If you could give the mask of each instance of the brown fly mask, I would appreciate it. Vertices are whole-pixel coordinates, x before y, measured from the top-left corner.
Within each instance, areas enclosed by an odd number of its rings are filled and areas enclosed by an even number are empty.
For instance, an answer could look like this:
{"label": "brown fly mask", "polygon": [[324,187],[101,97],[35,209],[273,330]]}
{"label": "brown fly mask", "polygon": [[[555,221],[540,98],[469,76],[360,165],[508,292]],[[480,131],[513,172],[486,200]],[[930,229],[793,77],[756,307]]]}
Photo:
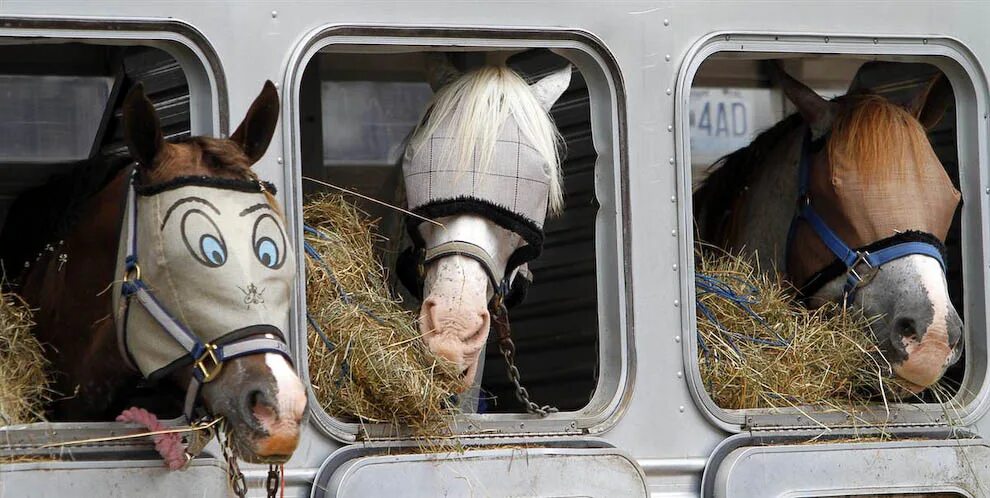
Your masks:
{"label": "brown fly mask", "polygon": [[[771,73],[799,112],[758,137],[751,146],[727,157],[725,164],[730,165],[734,155],[742,153],[752,162],[780,160],[779,169],[763,163],[745,174],[748,187],[734,199],[731,218],[718,229],[725,247],[750,249],[775,256],[768,263],[785,270],[808,306],[835,301],[862,308],[868,316],[881,316],[871,327],[879,346],[905,389],[917,393],[938,381],[948,367],[959,359],[962,348],[962,322],[949,300],[945,275],[945,239],[961,197],[930,145],[925,128],[939,122],[952,90],[944,76],[935,79],[906,109],[872,93],[854,93],[829,101],[772,65]],[[721,179],[709,177],[708,184],[725,183],[728,172]],[[710,239],[702,228],[702,237],[718,243],[719,236]]]}

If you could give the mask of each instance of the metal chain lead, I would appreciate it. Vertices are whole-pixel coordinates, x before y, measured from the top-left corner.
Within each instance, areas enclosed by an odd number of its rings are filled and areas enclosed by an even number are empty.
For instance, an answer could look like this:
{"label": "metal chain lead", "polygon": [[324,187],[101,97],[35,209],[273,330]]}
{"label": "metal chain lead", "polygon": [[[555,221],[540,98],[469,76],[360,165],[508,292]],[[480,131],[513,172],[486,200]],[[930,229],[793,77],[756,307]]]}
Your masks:
{"label": "metal chain lead", "polygon": [[278,493],[282,478],[281,473],[281,466],[272,464],[273,465],[269,465],[269,469],[266,481],[267,498],[276,498]]}
{"label": "metal chain lead", "polygon": [[221,438],[220,434],[224,430],[219,430],[217,433],[223,455],[227,465],[227,469],[228,481],[233,492],[240,498],[244,498],[248,490],[245,477],[238,464],[229,446],[229,434],[225,437]]}
{"label": "metal chain lead", "polygon": [[520,373],[514,361],[515,351],[515,345],[511,338],[511,331],[508,321],[508,313],[501,295],[495,297],[492,306],[492,321],[497,332],[499,349],[506,363],[507,376],[514,386],[516,398],[525,406],[527,412],[545,417],[552,413],[557,413],[558,409],[550,405],[541,406],[531,401],[528,390],[521,384]]}

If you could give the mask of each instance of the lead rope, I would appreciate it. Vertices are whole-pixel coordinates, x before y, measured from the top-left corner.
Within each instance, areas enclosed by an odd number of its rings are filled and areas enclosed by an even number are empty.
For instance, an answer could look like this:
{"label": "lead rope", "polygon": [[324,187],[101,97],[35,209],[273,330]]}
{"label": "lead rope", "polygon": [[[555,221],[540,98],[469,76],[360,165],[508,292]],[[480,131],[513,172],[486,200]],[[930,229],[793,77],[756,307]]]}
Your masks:
{"label": "lead rope", "polygon": [[541,406],[531,401],[528,390],[521,384],[520,373],[514,361],[515,353],[515,345],[511,338],[511,329],[508,322],[508,314],[502,295],[497,295],[492,304],[492,322],[497,334],[499,349],[505,361],[507,376],[514,386],[517,400],[521,402],[529,413],[545,417],[553,413],[557,413],[558,409],[550,405]]}

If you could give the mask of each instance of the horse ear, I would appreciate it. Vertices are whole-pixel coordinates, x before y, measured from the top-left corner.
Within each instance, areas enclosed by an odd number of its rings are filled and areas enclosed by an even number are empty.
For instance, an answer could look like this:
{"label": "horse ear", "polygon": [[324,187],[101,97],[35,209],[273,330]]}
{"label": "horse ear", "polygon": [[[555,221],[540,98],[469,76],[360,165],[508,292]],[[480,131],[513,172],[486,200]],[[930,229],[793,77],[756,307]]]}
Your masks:
{"label": "horse ear", "polygon": [[913,100],[908,107],[908,111],[917,118],[924,128],[930,129],[937,125],[944,115],[954,96],[952,89],[947,77],[939,72],[931,81]]}
{"label": "horse ear", "polygon": [[529,86],[545,111],[549,111],[553,105],[560,97],[564,92],[569,87],[572,73],[572,66],[568,64],[563,68],[556,71]]}
{"label": "horse ear", "polygon": [[455,67],[448,54],[437,52],[426,53],[426,69],[427,79],[434,92],[438,91],[442,88],[462,75],[462,72]]}
{"label": "horse ear", "polygon": [[164,140],[159,120],[153,105],[144,92],[143,84],[139,83],[130,90],[123,103],[123,118],[125,142],[132,157],[142,166],[149,168],[153,167],[155,158],[164,145]]}
{"label": "horse ear", "polygon": [[821,97],[813,90],[786,73],[779,65],[778,61],[771,61],[766,67],[772,81],[780,86],[785,95],[797,108],[799,112],[811,128],[813,139],[818,139],[830,130],[836,112],[837,104]]}
{"label": "horse ear", "polygon": [[277,124],[280,107],[278,93],[272,81],[266,81],[260,93],[248,110],[244,119],[231,136],[230,139],[239,145],[248,157],[252,164],[259,160],[265,153],[271,141]]}

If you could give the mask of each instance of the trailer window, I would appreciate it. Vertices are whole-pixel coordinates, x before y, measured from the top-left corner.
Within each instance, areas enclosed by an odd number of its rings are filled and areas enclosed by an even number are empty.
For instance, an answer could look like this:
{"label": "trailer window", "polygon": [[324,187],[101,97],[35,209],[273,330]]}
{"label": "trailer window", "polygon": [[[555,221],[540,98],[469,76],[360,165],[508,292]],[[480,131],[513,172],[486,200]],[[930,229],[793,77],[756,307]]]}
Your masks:
{"label": "trailer window", "polygon": [[397,164],[403,151],[406,138],[417,123],[433,92],[426,82],[384,81],[356,81],[326,80],[321,82],[322,115],[335,117],[323,128],[323,163],[325,167],[353,165],[376,165],[393,166]]}
{"label": "trailer window", "polygon": [[93,142],[99,127],[113,82],[112,78],[101,76],[68,76],[0,74],[0,135],[5,138],[0,143],[0,162],[56,162],[80,159],[88,156],[93,149]]}
{"label": "trailer window", "polygon": [[[317,178],[397,206],[403,206],[401,161],[407,142],[433,95],[422,70],[423,54],[360,56],[327,53],[318,55],[319,77],[319,102],[302,106],[321,110],[322,131],[320,143],[303,142],[303,151],[322,148],[319,162],[303,162],[304,177]],[[594,390],[594,343],[597,333],[594,305],[594,268],[591,230],[579,223],[550,220],[545,255],[530,264],[537,278],[524,303],[512,311],[512,327],[518,349],[517,357],[533,397],[570,410],[582,408]],[[393,275],[394,257],[410,243],[405,235],[404,213],[354,196],[352,201],[381,221],[379,228],[378,253]],[[513,412],[521,409],[506,378],[493,334],[488,347],[481,405],[485,412]],[[586,152],[576,140],[566,148],[570,154],[563,168],[573,179],[591,180],[582,176],[587,164]],[[575,190],[567,193],[572,208],[563,218],[595,215],[593,206],[576,206],[589,193]],[[590,118],[586,114],[557,125],[581,124]],[[483,52],[464,58],[476,65],[484,62]],[[305,191],[326,190],[326,186],[304,183]],[[405,305],[417,310],[419,302],[406,295]],[[569,287],[569,303],[557,296]],[[560,364],[551,369],[551,365],[559,355]],[[576,265],[563,265],[566,256]],[[395,289],[405,295],[400,284]],[[311,95],[303,88],[303,97]]]}
{"label": "trailer window", "polygon": [[[940,75],[948,59],[918,56],[876,60],[858,56],[716,52],[699,63],[689,88],[687,119],[681,122],[689,139],[691,191],[693,195],[695,236],[726,239],[694,241],[729,248],[732,255],[695,245],[689,262],[704,253],[706,264],[723,263],[742,250],[731,241],[743,236],[738,226],[757,211],[743,211],[742,201],[722,202],[716,228],[711,199],[705,196],[727,176],[714,177],[722,165],[721,158],[750,145],[759,135],[766,145],[768,136],[781,136],[764,134],[778,123],[798,110],[771,79],[767,63],[774,59],[789,74],[828,100],[851,92],[871,92],[904,109]],[[727,326],[708,303],[688,308],[698,314],[688,319],[700,326],[712,324],[719,336],[694,336],[687,363],[697,365],[697,387],[703,388],[719,419],[754,422],[751,417],[766,417],[762,424],[824,424],[843,425],[856,416],[858,424],[884,420],[886,411],[860,410],[849,405],[843,415],[827,414],[813,406],[841,402],[836,399],[804,399],[805,390],[780,391],[785,382],[763,376],[747,390],[737,389],[739,382],[748,382],[734,373],[722,376],[715,362],[733,361],[711,350],[739,351],[738,344],[754,344],[762,337],[738,326]],[[932,406],[932,411],[941,413],[940,402],[964,406],[980,388],[965,384],[983,376],[966,371],[973,361],[972,354],[982,354],[985,338],[980,312],[975,317],[965,289],[963,268],[984,266],[977,261],[964,260],[964,240],[974,240],[963,232],[968,220],[981,217],[978,206],[963,204],[955,213],[945,241],[947,291],[952,305],[964,323],[964,340],[969,342],[962,359],[947,371],[939,385],[917,397],[906,397],[903,402]],[[944,116],[927,130],[928,140],[952,184],[965,198],[973,193],[977,164],[967,164],[964,157],[973,158],[976,142],[959,140],[967,135],[960,127],[974,117],[954,106],[959,95],[955,80],[948,90]],[[791,363],[808,373],[821,366],[824,376],[839,368],[837,360],[816,366],[810,356],[801,357],[792,336],[780,339],[789,345],[786,353],[774,359],[775,371],[793,371]],[[731,181],[739,190],[724,194],[721,199],[745,199],[750,203],[769,203],[759,179],[769,176],[746,176]],[[774,267],[786,277],[786,262],[773,260],[773,249],[759,253],[760,272]],[[694,260],[698,290],[717,272],[711,265],[702,270]],[[867,331],[859,340],[868,348],[873,347],[874,339]],[[780,152],[750,152],[748,158],[765,158]],[[768,216],[763,216],[764,231],[776,231]],[[755,373],[757,363],[744,357],[739,360]],[[782,234],[786,235],[791,217],[782,218]],[[751,393],[766,391],[761,399],[745,398]],[[760,175],[773,175],[767,162]],[[942,417],[925,415],[913,414],[930,421]],[[713,179],[706,191],[701,188],[709,177]],[[796,190],[772,195],[798,195]],[[767,296],[753,296],[750,305]],[[795,417],[780,415],[796,409]],[[884,403],[878,391],[876,403]],[[793,184],[797,179],[796,158]],[[749,239],[748,246],[760,243]]]}
{"label": "trailer window", "polygon": [[[596,182],[615,182],[614,158],[598,156],[597,143],[609,144],[615,138],[608,135],[611,96],[601,77],[601,67],[572,50],[578,60],[537,47],[504,49],[472,48],[459,43],[451,56],[462,71],[503,60],[530,84],[570,63],[575,67],[570,86],[549,112],[565,142],[563,167],[566,205],[562,216],[547,219],[542,255],[528,265],[535,278],[524,302],[509,311],[517,365],[532,401],[559,407],[562,418],[596,417],[618,391],[619,372],[601,373],[600,358],[621,359],[623,339],[617,320],[619,291],[609,291],[604,302],[602,285],[612,288],[618,267],[612,258],[614,251],[600,249],[601,241],[616,242],[615,223],[599,211],[599,205],[613,205],[614,185],[598,185],[605,195],[596,197]],[[298,162],[292,166],[301,170],[302,205],[316,193],[352,191],[344,196],[377,221],[375,250],[404,306],[418,314],[420,304],[398,281],[395,272],[397,256],[410,245],[403,212],[383,205],[406,207],[401,160],[410,136],[422,118],[433,93],[426,80],[426,53],[450,51],[443,47],[331,44],[313,54],[301,71],[298,115],[293,124],[298,127]],[[493,331],[485,350],[478,401],[460,402],[465,413],[512,414],[526,413],[509,378]],[[507,432],[539,431],[541,422],[507,423],[497,417],[461,424],[459,430],[484,430],[488,425]],[[315,402],[312,406],[327,430],[354,431],[353,420],[328,418]],[[580,427],[585,422],[560,424],[552,417],[540,421],[567,431]],[[611,361],[617,370],[625,367],[623,362]],[[303,329],[298,342],[305,343],[306,333]],[[593,116],[592,108],[596,106],[601,114]]]}
{"label": "trailer window", "polygon": [[[51,221],[52,214],[42,209],[22,209],[11,219],[11,207],[24,193],[47,184],[54,178],[71,178],[88,165],[78,160],[92,157],[105,157],[107,163],[123,163],[114,159],[127,154],[124,142],[121,110],[123,97],[132,84],[142,83],[162,118],[167,139],[190,135],[191,130],[189,88],[185,74],[173,55],[164,50],[152,47],[69,43],[19,44],[0,44],[0,224],[15,223],[18,227],[36,224],[56,230]],[[0,262],[0,272],[4,273],[4,292],[15,293],[21,290],[16,284],[14,268],[30,267],[30,260],[16,265]],[[55,234],[31,233],[22,235],[28,240],[51,238],[49,252],[57,242]],[[70,389],[52,383],[51,399],[73,395]],[[163,395],[142,386],[127,395],[154,397]],[[93,189],[108,181],[93,174]],[[47,375],[53,379],[66,375],[51,368]],[[80,261],[88,261],[92,256],[82,253],[77,255]],[[157,415],[164,419],[180,414],[163,412]],[[94,332],[88,329],[71,332],[80,334]],[[28,202],[36,202],[37,197],[29,197]]]}

